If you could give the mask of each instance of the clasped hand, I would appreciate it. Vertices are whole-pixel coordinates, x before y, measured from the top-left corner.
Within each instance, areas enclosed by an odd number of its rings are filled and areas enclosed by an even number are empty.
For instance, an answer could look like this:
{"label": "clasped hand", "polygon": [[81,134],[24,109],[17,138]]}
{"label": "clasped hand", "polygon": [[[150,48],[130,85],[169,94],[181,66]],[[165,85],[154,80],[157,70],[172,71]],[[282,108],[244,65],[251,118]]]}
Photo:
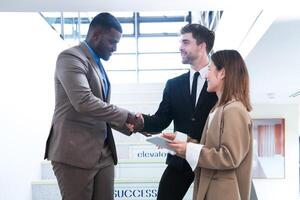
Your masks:
{"label": "clasped hand", "polygon": [[139,132],[144,135],[148,137],[149,136],[151,135],[146,132],[140,132],[143,130],[144,126],[144,119],[141,113],[137,113],[135,114],[129,113],[126,121],[126,125],[128,129],[132,132],[137,133],[135,132]]}

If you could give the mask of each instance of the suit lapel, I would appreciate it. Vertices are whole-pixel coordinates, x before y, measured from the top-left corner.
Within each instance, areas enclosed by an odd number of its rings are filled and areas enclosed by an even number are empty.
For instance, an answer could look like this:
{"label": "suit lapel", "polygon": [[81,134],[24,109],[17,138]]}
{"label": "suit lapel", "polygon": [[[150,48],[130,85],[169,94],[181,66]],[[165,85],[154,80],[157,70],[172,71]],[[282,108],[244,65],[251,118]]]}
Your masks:
{"label": "suit lapel", "polygon": [[182,87],[183,95],[182,95],[184,99],[187,104],[185,105],[189,105],[191,112],[197,112],[203,103],[207,100],[206,97],[208,95],[207,88],[207,81],[205,81],[203,86],[199,97],[195,107],[192,105],[192,101],[190,91],[190,72],[187,72],[183,77],[182,81],[183,81],[181,85]]}
{"label": "suit lapel", "polygon": [[103,84],[102,78],[103,78],[98,65],[94,59],[93,58],[93,57],[88,49],[84,43],[80,43],[80,46],[83,51],[88,59],[89,59],[91,63],[93,68],[97,73],[97,74],[102,86],[103,86],[104,82]]}
{"label": "suit lapel", "polygon": [[106,74],[108,85],[108,93],[106,98],[106,102],[110,103],[108,102],[110,102],[111,90],[111,86],[108,75]]}
{"label": "suit lapel", "polygon": [[[92,55],[85,44],[82,41],[79,45],[82,50],[85,54],[86,56],[89,60],[92,66],[92,67],[96,73],[99,79],[101,85],[100,89],[101,88],[102,99],[106,99],[103,97],[105,97],[103,89],[104,87],[103,79],[102,74],[100,71],[99,67],[95,60],[94,60]],[[109,89],[109,93],[108,97],[110,94],[110,86]]]}
{"label": "suit lapel", "polygon": [[208,93],[207,90],[207,81],[205,81],[197,101],[196,106],[192,105],[192,101],[190,91],[190,72],[187,72],[185,78],[185,84],[183,84],[184,90],[187,93],[183,95],[188,98],[188,100],[190,107],[192,111],[193,112],[197,112],[201,106],[206,100],[206,97]]}
{"label": "suit lapel", "polygon": [[206,143],[206,139],[208,126],[208,122],[207,120],[203,130],[201,139],[200,140],[200,144],[204,144],[203,145]]}
{"label": "suit lapel", "polygon": [[[102,68],[104,72],[103,72],[105,77],[103,77],[103,75],[100,71],[99,67],[97,64],[98,72],[100,75],[100,77],[102,77],[106,79],[107,83],[107,88],[108,86],[107,91],[108,89],[107,93],[107,97],[105,94],[104,96],[106,97],[106,101],[109,102],[110,96],[110,82],[107,74],[103,66],[101,61],[99,61],[99,66],[100,64]],[[100,80],[102,81],[101,84],[104,85],[103,80],[103,79]]]}
{"label": "suit lapel", "polygon": [[190,82],[189,78],[190,76],[190,72],[187,72],[182,78],[182,83],[180,84],[181,88],[181,92],[183,100],[183,105],[185,105],[190,108],[190,112],[193,112],[192,101],[191,102],[190,87]]}
{"label": "suit lapel", "polygon": [[205,98],[207,95],[207,81],[205,81],[203,86],[199,97],[198,98],[198,99],[195,110],[199,110],[199,106],[200,108],[202,103],[203,105],[203,101],[204,102],[206,98]]}

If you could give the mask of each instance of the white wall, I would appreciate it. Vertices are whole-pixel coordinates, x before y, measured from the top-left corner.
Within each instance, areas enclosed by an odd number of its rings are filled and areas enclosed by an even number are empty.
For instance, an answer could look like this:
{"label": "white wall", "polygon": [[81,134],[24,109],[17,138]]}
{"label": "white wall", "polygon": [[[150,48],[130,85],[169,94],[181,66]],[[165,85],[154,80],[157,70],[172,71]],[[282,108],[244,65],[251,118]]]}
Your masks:
{"label": "white wall", "polygon": [[50,125],[54,104],[53,97],[54,93],[53,78],[56,57],[63,47],[62,41],[57,34],[45,22],[38,13],[0,13],[0,22],[1,26],[0,37],[0,53],[1,57],[0,66],[0,89],[1,93],[0,104],[0,189],[0,200],[27,200],[31,199],[31,181],[40,179],[40,163],[43,159],[44,148]]}
{"label": "white wall", "polygon": [[[59,37],[43,20],[37,13],[0,13],[0,22],[1,26],[0,37],[0,53],[1,57],[0,72],[0,89],[1,93],[0,106],[0,200],[31,200],[31,181],[40,180],[40,164],[43,159],[44,148],[49,129],[54,106],[53,87],[53,75],[55,64],[56,56],[64,47],[62,42]],[[263,179],[254,181],[259,198],[261,200],[297,199],[299,178],[298,170],[299,160],[298,138],[299,134],[299,105],[255,104],[252,116],[256,118],[285,118],[286,142],[285,148],[286,164],[285,162],[286,175],[285,179]]]}
{"label": "white wall", "polygon": [[298,145],[299,129],[299,105],[295,104],[255,104],[251,116],[254,118],[285,118],[285,179],[255,179],[254,182],[257,192],[258,196],[260,200],[283,200],[281,199],[292,200],[299,199],[299,149]]}

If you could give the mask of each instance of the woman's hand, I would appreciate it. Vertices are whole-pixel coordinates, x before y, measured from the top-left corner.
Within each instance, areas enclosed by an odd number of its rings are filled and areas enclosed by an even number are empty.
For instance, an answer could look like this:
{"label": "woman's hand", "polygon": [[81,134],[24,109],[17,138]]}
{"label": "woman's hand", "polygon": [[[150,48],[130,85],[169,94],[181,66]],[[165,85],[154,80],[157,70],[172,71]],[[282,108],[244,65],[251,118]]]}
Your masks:
{"label": "woman's hand", "polygon": [[176,135],[176,133],[163,133],[162,136],[163,137],[169,140],[173,141],[175,139]]}
{"label": "woman's hand", "polygon": [[177,155],[183,158],[185,158],[187,142],[185,141],[181,141],[175,140],[176,136],[176,133],[163,133],[162,136],[163,137],[169,140],[170,140],[172,141],[168,143],[168,147],[169,146],[175,151]]}
{"label": "woman's hand", "polygon": [[168,145],[175,150],[176,154],[181,157],[184,158],[185,158],[186,153],[186,149],[187,143],[188,142],[176,141],[177,140],[170,142]]}
{"label": "woman's hand", "polygon": [[163,133],[162,136],[163,137],[172,141],[168,145],[172,148],[173,148],[177,155],[183,158],[185,158],[186,148],[187,142],[179,141],[175,140],[176,134],[177,133]]}

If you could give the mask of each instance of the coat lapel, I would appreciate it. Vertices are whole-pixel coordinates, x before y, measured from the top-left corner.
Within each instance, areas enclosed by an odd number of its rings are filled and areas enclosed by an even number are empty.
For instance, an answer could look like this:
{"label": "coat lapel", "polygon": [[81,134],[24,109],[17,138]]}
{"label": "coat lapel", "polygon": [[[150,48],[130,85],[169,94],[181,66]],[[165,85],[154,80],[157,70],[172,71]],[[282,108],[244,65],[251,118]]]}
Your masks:
{"label": "coat lapel", "polygon": [[199,106],[200,108],[201,106],[206,99],[205,97],[206,97],[208,93],[207,90],[207,81],[205,81],[201,91],[200,95],[196,104],[196,106],[195,110],[199,110]]}
{"label": "coat lapel", "polygon": [[[92,66],[92,67],[96,73],[99,79],[101,87],[100,86],[101,91],[100,94],[102,94],[102,97],[100,98],[104,99],[104,92],[103,90],[104,86],[102,74],[100,71],[99,67],[95,60],[94,60],[92,55],[85,44],[82,41],[79,45],[82,50],[86,56],[89,60]],[[110,96],[110,86],[109,89],[109,93],[108,97]],[[106,98],[108,99],[110,98]]]}
{"label": "coat lapel", "polygon": [[[99,63],[104,71],[105,77],[103,77],[103,75],[100,71],[99,67],[97,64],[98,73],[100,73],[100,77],[106,78],[107,84],[108,89],[107,96],[105,95],[103,96],[106,96],[106,102],[109,102],[110,98],[110,87],[111,87],[109,79],[107,74],[103,66],[101,60],[100,63]],[[101,84],[104,85],[103,80],[103,79],[100,80],[102,81]]]}
{"label": "coat lapel", "polygon": [[111,90],[111,85],[108,77],[107,75],[108,87],[108,92],[106,100],[106,102],[110,103],[108,102],[110,102]]}
{"label": "coat lapel", "polygon": [[207,119],[205,126],[203,130],[203,132],[200,142],[200,144],[204,144],[203,145],[206,143],[206,139],[208,127],[208,121]]}
{"label": "coat lapel", "polygon": [[[216,107],[212,109],[210,113],[211,113],[214,111],[216,112],[211,120],[209,115],[204,130],[205,136],[205,138],[204,136],[202,141],[201,139],[201,144],[212,145],[219,145],[220,127],[222,114],[223,106],[219,107]],[[208,120],[210,120],[210,124],[208,126]]]}
{"label": "coat lapel", "polygon": [[192,104],[190,96],[191,96],[190,93],[190,79],[189,81],[190,72],[186,72],[188,73],[185,73],[181,80],[182,82],[178,85],[182,86],[180,87],[182,92],[181,92],[183,100],[183,105],[187,105],[191,110],[191,112],[193,111]]}

